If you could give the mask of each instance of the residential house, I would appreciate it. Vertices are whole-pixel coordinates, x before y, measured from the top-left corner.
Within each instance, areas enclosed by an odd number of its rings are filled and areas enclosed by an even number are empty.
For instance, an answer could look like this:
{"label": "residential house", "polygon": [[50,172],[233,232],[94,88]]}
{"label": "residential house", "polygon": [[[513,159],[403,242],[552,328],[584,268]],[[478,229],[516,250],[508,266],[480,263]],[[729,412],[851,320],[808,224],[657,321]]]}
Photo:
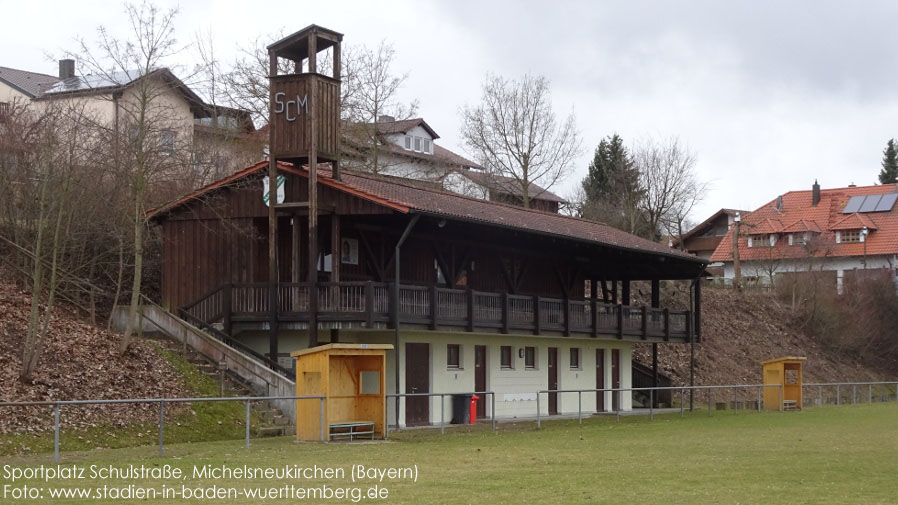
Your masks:
{"label": "residential house", "polygon": [[[894,205],[898,197],[898,185],[892,184],[821,189],[816,180],[811,189],[785,193],[752,212],[742,215],[739,231],[738,248],[742,276],[756,277],[759,281],[769,283],[779,275],[812,271],[826,272],[840,291],[846,278],[857,276],[860,272],[872,276],[873,272],[894,277],[898,263],[898,208]],[[733,238],[731,233],[725,235],[710,258],[711,262],[723,262],[725,278],[734,278]]]}
{"label": "residential house", "polygon": [[27,101],[40,111],[55,107],[77,107],[80,114],[88,120],[125,134],[136,120],[139,83],[149,82],[152,101],[147,111],[153,118],[153,129],[158,138],[161,149],[180,150],[192,153],[195,170],[211,171],[217,175],[231,172],[261,158],[261,146],[248,135],[254,130],[249,114],[243,111],[208,104],[167,68],[156,69],[145,76],[139,71],[121,71],[100,75],[81,75],[76,72],[74,59],[59,60],[59,73],[56,77],[42,74],[0,67],[0,108],[8,108],[13,100]]}
{"label": "residential house", "polygon": [[[709,260],[723,238],[730,230],[736,216],[740,214],[744,215],[746,212],[733,209],[720,209],[702,222],[685,233],[680,237],[668,237],[673,247],[683,250],[704,259]],[[723,268],[712,264],[707,271],[714,276],[723,276]]]}

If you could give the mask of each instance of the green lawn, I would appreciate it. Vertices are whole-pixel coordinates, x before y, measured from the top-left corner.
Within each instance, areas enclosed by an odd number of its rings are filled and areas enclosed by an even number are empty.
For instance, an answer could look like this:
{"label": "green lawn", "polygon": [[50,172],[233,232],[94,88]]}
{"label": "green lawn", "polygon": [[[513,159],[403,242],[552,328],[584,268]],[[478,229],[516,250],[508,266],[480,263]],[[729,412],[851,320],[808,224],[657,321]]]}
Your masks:
{"label": "green lawn", "polygon": [[[182,482],[164,482],[171,486],[276,487],[291,483],[297,486],[372,487],[376,481],[351,482],[349,472],[354,463],[374,467],[418,467],[418,481],[384,481],[390,495],[385,503],[768,503],[895,503],[898,498],[898,404],[877,404],[809,409],[793,413],[715,412],[713,418],[698,412],[687,417],[623,418],[619,425],[613,418],[590,418],[580,427],[575,420],[547,422],[537,431],[534,424],[501,425],[498,435],[483,426],[465,432],[450,429],[444,437],[434,430],[396,433],[390,441],[369,443],[297,443],[285,438],[257,440],[245,451],[240,440],[167,445],[165,458],[157,458],[153,446],[62,454],[64,463],[81,465],[173,465],[191,473],[194,465],[269,466],[294,465],[346,468],[346,479],[296,481],[187,479]],[[6,458],[4,465],[51,465],[51,456]],[[47,485],[31,480],[16,482],[15,486],[75,487],[75,481]],[[123,486],[126,482],[89,480],[76,483],[82,486]],[[59,500],[48,503],[120,503],[116,500]],[[243,499],[192,500],[199,503],[254,503]],[[161,488],[163,481],[137,480],[133,484]],[[140,503],[176,503],[180,501],[157,499]],[[9,483],[0,465],[0,486]],[[269,503],[292,503],[300,500],[268,500]]]}

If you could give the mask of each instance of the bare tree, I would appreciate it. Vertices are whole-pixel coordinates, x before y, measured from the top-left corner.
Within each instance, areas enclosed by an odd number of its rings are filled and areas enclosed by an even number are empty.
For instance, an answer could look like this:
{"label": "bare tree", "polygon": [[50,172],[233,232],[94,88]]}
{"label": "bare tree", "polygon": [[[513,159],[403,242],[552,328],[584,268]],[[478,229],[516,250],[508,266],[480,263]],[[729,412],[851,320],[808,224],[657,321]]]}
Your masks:
{"label": "bare tree", "polygon": [[673,138],[664,142],[644,141],[634,149],[634,162],[638,171],[644,195],[641,202],[644,217],[650,230],[658,236],[664,228],[671,234],[682,238],[685,220],[696,204],[701,201],[707,189],[707,184],[698,180],[694,170],[696,159],[694,154],[687,148],[681,145],[678,139]]}
{"label": "bare tree", "polygon": [[539,195],[531,194],[531,185],[537,184],[548,190],[566,177],[581,148],[581,141],[573,112],[559,123],[552,108],[548,81],[545,77],[526,75],[519,80],[508,80],[499,76],[488,75],[482,87],[481,103],[475,107],[465,106],[461,110],[463,124],[461,133],[465,147],[492,176],[511,179],[520,190],[523,207],[529,208],[531,198]]}
{"label": "bare tree", "polygon": [[133,244],[133,273],[128,321],[119,348],[120,353],[128,352],[139,313],[144,256],[147,203],[160,188],[158,183],[183,176],[183,166],[189,166],[189,158],[178,155],[190,151],[185,146],[192,141],[193,117],[183,117],[168,98],[176,84],[167,79],[162,71],[167,61],[180,50],[174,35],[174,21],[177,9],[162,11],[155,6],[144,3],[140,5],[126,4],[125,9],[128,20],[129,38],[118,39],[101,26],[98,30],[98,41],[95,49],[81,39],[79,59],[89,72],[116,86],[126,86],[120,97],[114,94],[108,98],[116,103],[115,123],[105,126],[112,134],[115,151],[115,165],[130,189],[130,215]]}

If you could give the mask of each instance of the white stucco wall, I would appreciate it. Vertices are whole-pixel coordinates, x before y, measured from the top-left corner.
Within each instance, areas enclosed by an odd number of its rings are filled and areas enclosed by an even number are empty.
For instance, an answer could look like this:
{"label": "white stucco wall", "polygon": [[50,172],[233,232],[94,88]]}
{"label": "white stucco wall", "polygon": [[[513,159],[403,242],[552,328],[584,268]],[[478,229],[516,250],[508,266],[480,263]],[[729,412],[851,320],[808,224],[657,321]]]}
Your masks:
{"label": "white stucco wall", "polygon": [[26,103],[31,100],[27,95],[10,86],[3,82],[0,82],[0,102],[9,103],[11,104],[17,101],[22,103]]}
{"label": "white stucco wall", "polygon": [[[860,256],[837,257],[822,259],[816,259],[810,267],[814,270],[836,271],[839,279],[844,275],[844,271],[864,268],[864,258]],[[743,276],[758,276],[762,282],[769,282],[769,272],[764,262],[742,260],[740,265]],[[898,257],[891,255],[886,256],[866,256],[866,269],[890,268],[894,270],[898,264]],[[804,272],[809,270],[808,261],[804,259],[790,260],[783,259],[777,264],[775,273]],[[724,277],[730,279],[734,277],[733,261],[724,262]]]}
{"label": "white stucco wall", "polygon": [[[569,337],[565,338],[456,332],[402,331],[400,336],[401,355],[399,360],[404,364],[405,343],[426,343],[430,344],[429,369],[430,392],[467,393],[474,391],[474,354],[476,345],[487,345],[487,390],[496,393],[496,418],[534,418],[536,414],[535,392],[548,388],[548,348],[555,347],[558,351],[558,389],[596,389],[596,349],[604,348],[604,371],[606,388],[610,388],[612,383],[611,371],[612,349],[620,349],[620,388],[632,387],[632,344],[628,342]],[[340,330],[340,342],[367,343],[393,343],[394,335],[390,330]],[[559,414],[576,414],[578,407],[577,393],[562,393],[557,395]],[[447,369],[447,344],[459,344],[461,348],[461,369]],[[281,352],[289,352],[304,346],[305,336],[291,333],[281,340]],[[239,338],[258,352],[267,352],[267,335],[258,334]],[[536,369],[526,369],[517,351],[526,346],[536,347]],[[394,363],[395,353],[387,352],[387,394],[395,392]],[[514,368],[509,371],[500,367],[500,346],[512,346]],[[585,392],[582,396],[582,410],[586,415],[596,411],[596,395]],[[440,423],[440,399],[435,397],[430,400],[430,422],[436,425]],[[581,364],[576,370],[570,367],[570,347],[579,347]],[[540,400],[541,415],[549,415],[548,395],[542,394]],[[446,396],[444,418],[447,425],[452,416],[451,398]],[[631,393],[622,394],[622,410],[632,409]],[[388,416],[391,424],[395,423],[394,400],[388,399]],[[405,371],[403,365],[400,369],[400,391],[405,392]],[[610,411],[613,405],[611,393],[605,393],[605,410]],[[404,426],[405,414],[404,403],[400,401],[400,420]],[[492,415],[491,400],[486,398],[487,417]],[[321,332],[320,339],[328,339],[327,333]]]}

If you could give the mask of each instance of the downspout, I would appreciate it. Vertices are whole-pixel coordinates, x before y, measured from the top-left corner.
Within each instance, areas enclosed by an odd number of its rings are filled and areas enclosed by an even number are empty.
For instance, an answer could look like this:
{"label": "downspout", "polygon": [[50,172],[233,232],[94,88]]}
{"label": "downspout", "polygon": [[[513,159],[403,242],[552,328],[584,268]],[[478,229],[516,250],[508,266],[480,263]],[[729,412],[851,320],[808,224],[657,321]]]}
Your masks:
{"label": "downspout", "polygon": [[[394,350],[395,362],[394,366],[395,384],[395,391],[397,395],[400,394],[400,313],[399,309],[400,291],[400,253],[401,247],[407,238],[413,228],[420,218],[420,214],[415,214],[410,220],[395,246],[394,255],[395,259],[394,266],[394,290],[393,305],[392,309],[393,313],[394,329]],[[395,396],[395,413],[396,425],[398,429],[400,421],[400,396]]]}

